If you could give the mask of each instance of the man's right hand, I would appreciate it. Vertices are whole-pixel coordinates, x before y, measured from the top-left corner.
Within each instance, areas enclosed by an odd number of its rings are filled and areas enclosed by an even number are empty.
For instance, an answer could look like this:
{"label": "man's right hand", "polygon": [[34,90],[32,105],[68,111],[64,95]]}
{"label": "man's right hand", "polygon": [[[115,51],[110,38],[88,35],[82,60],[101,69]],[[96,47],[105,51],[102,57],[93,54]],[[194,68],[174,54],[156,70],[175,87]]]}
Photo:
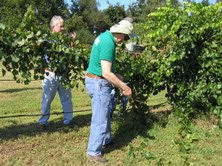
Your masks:
{"label": "man's right hand", "polygon": [[132,92],[131,88],[126,85],[122,88],[122,94],[125,96],[129,96],[133,93]]}

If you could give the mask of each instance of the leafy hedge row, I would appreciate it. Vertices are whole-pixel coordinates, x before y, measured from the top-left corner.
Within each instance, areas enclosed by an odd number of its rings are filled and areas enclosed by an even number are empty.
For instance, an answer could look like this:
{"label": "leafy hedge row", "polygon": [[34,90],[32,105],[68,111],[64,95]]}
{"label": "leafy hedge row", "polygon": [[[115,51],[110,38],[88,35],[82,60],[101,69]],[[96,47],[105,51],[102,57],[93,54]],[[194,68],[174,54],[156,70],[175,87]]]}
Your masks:
{"label": "leafy hedge row", "polygon": [[[175,109],[177,109],[180,116],[181,123],[185,124],[182,126],[186,128],[189,119],[201,112],[215,113],[222,124],[222,36],[222,7],[221,2],[211,6],[205,6],[201,4],[193,4],[185,3],[182,7],[176,8],[170,5],[159,8],[156,12],[149,14],[144,24],[137,25],[145,30],[145,34],[139,34],[144,36],[143,42],[146,46],[146,50],[138,57],[130,57],[130,54],[120,58],[122,71],[127,76],[130,81],[134,91],[134,98],[145,102],[150,93],[156,94],[165,89],[167,90],[166,96]],[[141,106],[141,102],[136,102],[137,107]]]}

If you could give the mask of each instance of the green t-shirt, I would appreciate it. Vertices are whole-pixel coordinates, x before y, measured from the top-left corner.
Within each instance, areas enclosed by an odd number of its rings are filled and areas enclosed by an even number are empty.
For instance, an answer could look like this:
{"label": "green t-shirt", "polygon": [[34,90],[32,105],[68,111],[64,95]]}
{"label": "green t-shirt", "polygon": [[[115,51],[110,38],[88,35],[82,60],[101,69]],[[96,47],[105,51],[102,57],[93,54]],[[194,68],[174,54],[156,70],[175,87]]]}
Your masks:
{"label": "green t-shirt", "polygon": [[116,45],[113,34],[107,30],[107,31],[98,36],[95,40],[93,44],[91,52],[90,57],[89,65],[87,71],[89,73],[94,74],[98,76],[102,76],[101,60],[106,60],[111,62],[112,63],[112,67],[111,71],[114,72],[115,72],[115,66],[114,68],[115,59]]}

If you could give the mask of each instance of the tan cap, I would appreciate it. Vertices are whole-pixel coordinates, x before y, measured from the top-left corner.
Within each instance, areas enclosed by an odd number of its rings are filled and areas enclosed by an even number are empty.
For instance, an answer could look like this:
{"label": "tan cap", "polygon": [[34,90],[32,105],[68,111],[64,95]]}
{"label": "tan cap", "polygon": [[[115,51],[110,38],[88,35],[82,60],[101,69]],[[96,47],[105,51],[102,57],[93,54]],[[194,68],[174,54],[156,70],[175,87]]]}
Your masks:
{"label": "tan cap", "polygon": [[[132,19],[129,21],[128,19],[125,19],[121,20],[121,21],[110,28],[110,32],[114,33],[118,33],[127,34],[128,36],[132,36],[131,35],[133,31],[133,28]],[[128,16],[127,18],[129,18]]]}

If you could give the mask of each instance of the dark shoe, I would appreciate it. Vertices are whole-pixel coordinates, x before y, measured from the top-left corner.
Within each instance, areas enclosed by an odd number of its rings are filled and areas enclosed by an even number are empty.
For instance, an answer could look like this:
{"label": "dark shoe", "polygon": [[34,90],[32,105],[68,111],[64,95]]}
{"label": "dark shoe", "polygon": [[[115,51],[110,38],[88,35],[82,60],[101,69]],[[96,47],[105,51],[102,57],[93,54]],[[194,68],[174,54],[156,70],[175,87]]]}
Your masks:
{"label": "dark shoe", "polygon": [[47,129],[49,125],[47,124],[39,124],[40,128],[46,130]]}
{"label": "dark shoe", "polygon": [[116,144],[112,141],[109,143],[102,146],[105,148],[115,145]]}
{"label": "dark shoe", "polygon": [[103,164],[107,162],[108,160],[104,157],[102,156],[104,155],[92,156],[87,154],[87,157],[89,160],[101,163],[103,163]]}
{"label": "dark shoe", "polygon": [[73,128],[74,126],[74,122],[73,121],[67,124],[64,124],[65,127],[68,127]]}

